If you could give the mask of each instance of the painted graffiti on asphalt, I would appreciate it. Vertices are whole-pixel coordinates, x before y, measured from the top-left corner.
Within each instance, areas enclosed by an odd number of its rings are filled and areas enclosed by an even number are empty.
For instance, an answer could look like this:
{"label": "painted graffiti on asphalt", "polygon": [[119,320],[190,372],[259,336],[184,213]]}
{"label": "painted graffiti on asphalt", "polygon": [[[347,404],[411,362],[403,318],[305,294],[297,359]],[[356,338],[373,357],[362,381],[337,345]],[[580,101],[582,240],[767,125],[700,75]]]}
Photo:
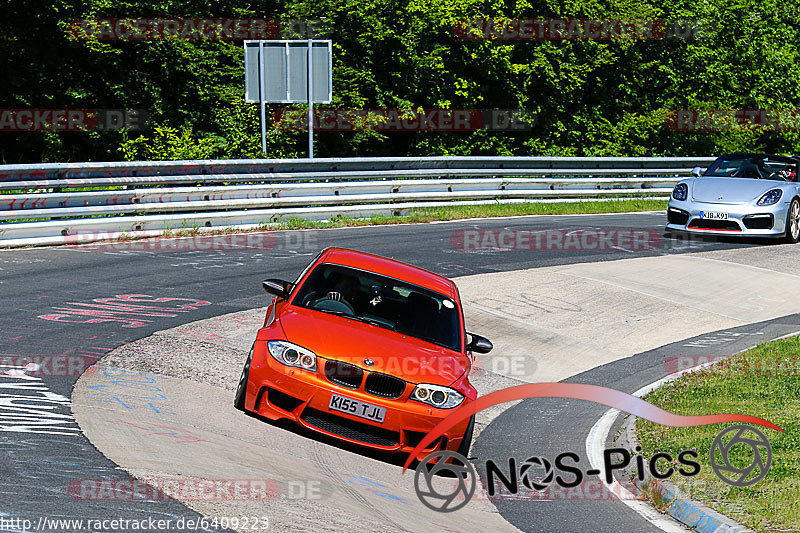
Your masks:
{"label": "painted graffiti on asphalt", "polygon": [[87,396],[86,400],[91,403],[99,402],[109,404],[112,409],[125,409],[129,411],[143,409],[148,412],[172,415],[177,413],[170,408],[170,403],[162,388],[158,386],[162,382],[167,381],[171,378],[155,374],[104,366],[100,363],[96,368],[99,383],[88,387],[94,395]]}
{"label": "painted graffiti on asphalt", "polygon": [[131,328],[142,327],[153,321],[146,317],[176,317],[178,313],[185,313],[210,304],[208,301],[186,298],[158,297],[142,294],[121,294],[111,298],[97,298],[89,302],[69,302],[65,304],[72,307],[52,307],[59,313],[39,315],[38,318],[51,321],[89,324],[107,322],[121,323],[121,327]]}

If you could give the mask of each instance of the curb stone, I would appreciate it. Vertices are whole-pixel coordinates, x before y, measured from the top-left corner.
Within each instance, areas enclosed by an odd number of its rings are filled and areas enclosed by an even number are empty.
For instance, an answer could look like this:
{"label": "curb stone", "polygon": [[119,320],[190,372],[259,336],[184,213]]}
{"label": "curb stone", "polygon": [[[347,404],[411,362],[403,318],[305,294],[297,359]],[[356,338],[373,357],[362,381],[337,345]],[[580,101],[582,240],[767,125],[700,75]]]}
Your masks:
{"label": "curb stone", "polygon": [[[728,517],[708,507],[697,500],[693,500],[675,484],[667,480],[652,480],[667,505],[666,514],[690,528],[703,533],[753,533],[751,530]],[[631,451],[639,444],[635,432],[635,421],[637,417],[628,414],[616,438]]]}

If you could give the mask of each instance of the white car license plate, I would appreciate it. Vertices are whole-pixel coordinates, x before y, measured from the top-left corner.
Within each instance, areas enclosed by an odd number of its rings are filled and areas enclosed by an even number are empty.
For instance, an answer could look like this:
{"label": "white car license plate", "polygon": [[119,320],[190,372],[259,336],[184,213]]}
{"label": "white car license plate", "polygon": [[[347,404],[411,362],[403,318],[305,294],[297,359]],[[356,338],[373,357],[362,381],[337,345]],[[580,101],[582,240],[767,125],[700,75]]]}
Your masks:
{"label": "white car license plate", "polygon": [[709,211],[700,211],[700,219],[723,220],[728,220],[728,213],[723,212]]}
{"label": "white car license plate", "polygon": [[383,423],[387,409],[369,404],[356,400],[347,398],[332,394],[329,404],[329,409],[351,414],[368,420]]}

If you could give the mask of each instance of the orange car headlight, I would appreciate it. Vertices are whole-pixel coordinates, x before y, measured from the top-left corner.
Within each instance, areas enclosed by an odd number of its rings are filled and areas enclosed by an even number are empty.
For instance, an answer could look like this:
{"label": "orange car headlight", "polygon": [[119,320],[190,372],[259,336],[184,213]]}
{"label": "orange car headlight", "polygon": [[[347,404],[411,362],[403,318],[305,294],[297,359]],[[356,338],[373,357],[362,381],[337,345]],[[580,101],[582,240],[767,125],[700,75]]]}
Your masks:
{"label": "orange car headlight", "polygon": [[411,399],[425,403],[438,408],[449,409],[456,407],[461,404],[464,398],[462,394],[451,388],[432,384],[418,384],[415,388],[411,395]]}
{"label": "orange car headlight", "polygon": [[273,358],[284,365],[301,368],[311,371],[316,371],[317,367],[317,363],[316,354],[302,347],[286,341],[276,340],[267,341],[268,349]]}

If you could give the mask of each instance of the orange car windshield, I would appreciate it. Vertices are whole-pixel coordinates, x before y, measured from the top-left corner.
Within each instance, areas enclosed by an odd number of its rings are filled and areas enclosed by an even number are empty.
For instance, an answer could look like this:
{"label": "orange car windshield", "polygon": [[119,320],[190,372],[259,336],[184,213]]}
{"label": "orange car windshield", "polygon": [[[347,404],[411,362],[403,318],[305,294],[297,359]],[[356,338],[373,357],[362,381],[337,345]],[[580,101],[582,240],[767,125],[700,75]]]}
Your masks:
{"label": "orange car windshield", "polygon": [[292,303],[298,306],[362,321],[372,325],[401,333],[459,352],[461,343],[460,322],[456,303],[448,297],[427,289],[385,276],[353,268],[325,263],[317,266],[298,291]]}

